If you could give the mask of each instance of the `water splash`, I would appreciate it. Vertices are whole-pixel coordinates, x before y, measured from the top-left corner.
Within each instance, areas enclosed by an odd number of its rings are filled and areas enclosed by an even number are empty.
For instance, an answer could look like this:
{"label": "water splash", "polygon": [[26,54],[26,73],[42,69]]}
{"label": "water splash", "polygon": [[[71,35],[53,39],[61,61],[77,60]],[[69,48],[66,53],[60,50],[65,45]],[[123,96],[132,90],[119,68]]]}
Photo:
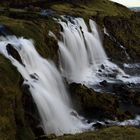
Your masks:
{"label": "water splash", "polygon": [[[4,55],[6,58],[10,60],[12,64],[16,67],[24,79],[24,84],[28,84],[29,85],[29,89],[37,106],[40,116],[42,120],[43,128],[46,134],[50,134],[53,133],[57,135],[61,135],[67,133],[72,133],[72,134],[76,133],[81,132],[90,128],[92,124],[87,124],[76,112],[71,109],[71,105],[66,88],[65,87],[63,81],[59,72],[53,63],[53,62],[48,61],[40,56],[35,49],[35,48],[32,41],[22,38],[17,38],[14,36],[8,36],[7,38],[1,37],[0,40],[0,53]],[[16,51],[17,51],[21,58],[23,65],[21,63],[8,53],[6,46],[10,43]]]}
{"label": "water splash", "polygon": [[140,116],[138,115],[133,119],[126,120],[121,122],[117,121],[106,120],[106,122],[112,125],[125,126],[140,126]]}

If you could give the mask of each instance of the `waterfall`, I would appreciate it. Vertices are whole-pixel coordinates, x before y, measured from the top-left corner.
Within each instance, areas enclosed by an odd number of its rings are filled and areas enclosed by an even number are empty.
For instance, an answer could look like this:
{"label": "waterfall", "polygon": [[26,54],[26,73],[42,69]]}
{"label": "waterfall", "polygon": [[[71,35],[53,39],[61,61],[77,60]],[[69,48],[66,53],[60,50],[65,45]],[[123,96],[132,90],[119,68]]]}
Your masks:
{"label": "waterfall", "polygon": [[[4,37],[0,37],[0,53],[4,55],[5,57],[11,61],[11,62],[17,69],[20,73],[24,79],[24,84],[28,84],[29,85],[29,89],[34,100],[37,106],[42,122],[43,128],[46,134],[50,134],[53,133],[57,135],[61,135],[65,133],[74,133],[81,132],[86,129],[89,129],[91,126],[91,124],[86,124],[86,122],[82,121],[82,118],[71,109],[71,105],[69,97],[66,89],[60,74],[59,72],[53,63],[54,62],[48,61],[40,56],[35,49],[32,40],[28,40],[23,38],[18,38],[14,36],[9,36],[5,38]],[[7,48],[10,43],[14,49],[18,52],[22,61],[22,64],[11,55],[8,53]]]}
{"label": "waterfall", "polygon": [[121,75],[125,75],[125,73],[116,65],[108,60],[107,56],[103,48],[102,41],[96,24],[93,20],[89,19],[89,25],[90,29],[89,30],[86,24],[82,18],[64,17],[63,15],[62,19],[55,19],[61,26],[62,27],[62,31],[60,32],[61,36],[61,39],[57,39],[55,35],[51,32],[48,34],[57,40],[58,41],[60,58],[60,68],[63,76],[66,77],[69,82],[82,82],[87,83],[87,82],[91,84],[104,80],[104,77],[108,77],[110,75],[115,75],[115,79]]}

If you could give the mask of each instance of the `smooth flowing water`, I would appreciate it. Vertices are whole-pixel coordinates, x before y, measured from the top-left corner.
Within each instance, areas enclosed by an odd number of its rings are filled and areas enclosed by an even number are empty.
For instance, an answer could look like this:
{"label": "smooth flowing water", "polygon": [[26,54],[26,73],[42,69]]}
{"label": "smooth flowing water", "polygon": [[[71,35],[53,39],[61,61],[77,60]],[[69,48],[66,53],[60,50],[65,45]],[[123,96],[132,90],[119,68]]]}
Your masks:
{"label": "smooth flowing water", "polygon": [[[71,109],[71,105],[69,97],[66,89],[60,74],[59,72],[53,63],[53,62],[48,61],[40,56],[37,52],[33,44],[32,40],[28,40],[23,38],[18,38],[14,36],[9,36],[5,38],[1,37],[0,38],[0,53],[4,55],[6,58],[10,60],[12,64],[16,67],[24,79],[24,84],[28,84],[29,85],[29,89],[36,104],[41,117],[42,121],[43,128],[46,134],[50,134],[53,133],[57,135],[61,135],[65,133],[76,133],[81,132],[90,128],[92,124],[87,124],[81,120],[84,119],[80,117],[75,111]],[[19,54],[23,64],[22,64],[16,60],[13,56],[11,56],[7,50],[7,45],[9,44],[13,45],[12,46],[18,53]]]}
{"label": "smooth flowing water", "polygon": [[[96,83],[103,80],[105,76],[106,77],[109,77],[109,75],[114,75],[116,79],[117,77],[125,75],[125,73],[116,65],[108,60],[107,56],[103,48],[102,42],[100,36],[97,25],[94,21],[90,19],[89,21],[89,25],[90,29],[89,30],[86,24],[82,18],[76,18],[68,17],[70,18],[62,17],[63,18],[56,21],[61,25],[62,29],[63,30],[59,33],[62,35],[62,39],[58,40],[59,49],[60,55],[60,59],[61,71],[64,77],[65,77],[71,82],[86,82],[91,84]],[[56,39],[52,33],[50,35]]]}

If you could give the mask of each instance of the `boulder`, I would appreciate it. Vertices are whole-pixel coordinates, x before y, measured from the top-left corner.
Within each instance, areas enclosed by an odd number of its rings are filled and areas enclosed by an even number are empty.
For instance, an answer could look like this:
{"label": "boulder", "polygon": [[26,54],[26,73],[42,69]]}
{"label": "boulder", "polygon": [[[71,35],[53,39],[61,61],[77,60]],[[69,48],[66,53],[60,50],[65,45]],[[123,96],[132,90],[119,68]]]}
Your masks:
{"label": "boulder", "polygon": [[7,50],[9,55],[10,55],[14,58],[20,63],[23,65],[24,65],[19,54],[17,50],[15,49],[14,48],[11,44],[8,44],[6,47]]}

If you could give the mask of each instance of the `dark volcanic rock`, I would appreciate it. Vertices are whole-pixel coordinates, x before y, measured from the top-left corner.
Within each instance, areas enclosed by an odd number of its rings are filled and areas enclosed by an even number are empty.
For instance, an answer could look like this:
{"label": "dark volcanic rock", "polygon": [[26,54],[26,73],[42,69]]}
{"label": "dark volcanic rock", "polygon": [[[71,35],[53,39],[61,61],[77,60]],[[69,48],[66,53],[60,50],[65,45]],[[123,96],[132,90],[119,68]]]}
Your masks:
{"label": "dark volcanic rock", "polygon": [[40,14],[43,16],[48,17],[54,17],[55,16],[55,12],[53,10],[47,9],[46,10],[42,10]]}
{"label": "dark volcanic rock", "polygon": [[129,111],[129,113],[135,115],[140,114],[140,90],[136,88],[131,88],[128,86],[124,84],[114,84],[112,90],[116,95],[117,96],[120,103],[120,105],[124,112],[125,110],[125,112]]}
{"label": "dark volcanic rock", "polygon": [[11,35],[11,34],[8,30],[4,25],[0,25],[0,36],[4,36]]}
{"label": "dark volcanic rock", "polygon": [[40,127],[41,121],[38,110],[37,111],[37,107],[31,94],[29,88],[31,87],[27,84],[24,84],[22,87],[23,97],[22,95],[22,100],[25,113],[25,117],[26,121],[32,130],[36,137],[37,138],[39,138],[43,136],[44,134],[44,132],[41,126]]}
{"label": "dark volcanic rock", "polygon": [[104,127],[100,122],[96,122],[98,123],[93,124],[93,127],[97,129],[100,129]]}
{"label": "dark volcanic rock", "polygon": [[[133,16],[130,18],[129,19],[124,17],[114,16],[116,17],[106,16],[103,21],[105,26],[107,30],[110,35],[111,36],[109,37],[105,35],[104,41],[104,45],[109,57],[113,58],[115,60],[124,61],[122,62],[133,61],[139,61],[140,55],[140,48],[139,50],[140,42],[140,37],[138,33],[140,28],[139,19],[138,19]],[[116,46],[120,46],[120,44],[123,46],[125,46],[125,51],[122,51],[122,48],[120,48]],[[127,52],[131,59],[132,60],[128,60],[126,55],[125,53]],[[111,38],[110,40],[110,37],[114,39],[115,39],[113,42]]]}
{"label": "dark volcanic rock", "polygon": [[6,47],[7,50],[9,55],[10,55],[23,65],[24,65],[19,54],[15,48],[14,50],[14,47],[10,44],[9,43]]}
{"label": "dark volcanic rock", "polygon": [[105,87],[109,85],[108,84],[106,80],[102,80],[104,81],[100,82],[100,85]]}

